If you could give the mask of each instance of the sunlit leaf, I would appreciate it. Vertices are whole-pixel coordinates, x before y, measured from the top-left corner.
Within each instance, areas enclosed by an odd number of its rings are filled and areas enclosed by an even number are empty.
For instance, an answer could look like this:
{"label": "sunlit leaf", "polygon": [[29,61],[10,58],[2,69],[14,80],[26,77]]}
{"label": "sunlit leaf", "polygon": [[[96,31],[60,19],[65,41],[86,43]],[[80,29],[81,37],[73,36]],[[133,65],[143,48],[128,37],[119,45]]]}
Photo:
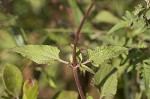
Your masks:
{"label": "sunlit leaf", "polygon": [[139,43],[137,45],[138,48],[147,48],[148,46],[148,44],[147,43],[143,41],[139,41]]}
{"label": "sunlit leaf", "polygon": [[91,61],[94,66],[97,66],[106,60],[117,56],[122,53],[128,50],[126,49],[128,48],[117,46],[99,46],[101,47],[96,47],[96,48],[92,50],[88,50],[88,54],[89,58],[88,60]]}
{"label": "sunlit leaf", "polygon": [[124,20],[121,21],[112,27],[108,32],[108,34],[116,31],[116,30],[120,30],[119,29],[127,26],[133,22],[129,20],[130,21],[122,21]]}
{"label": "sunlit leaf", "polygon": [[23,56],[29,59],[34,61],[35,62],[39,64],[49,64],[54,60],[58,60],[59,58],[59,54],[60,50],[56,47],[55,47],[48,45],[25,45],[27,46],[22,46],[11,49],[11,51],[19,53]]}

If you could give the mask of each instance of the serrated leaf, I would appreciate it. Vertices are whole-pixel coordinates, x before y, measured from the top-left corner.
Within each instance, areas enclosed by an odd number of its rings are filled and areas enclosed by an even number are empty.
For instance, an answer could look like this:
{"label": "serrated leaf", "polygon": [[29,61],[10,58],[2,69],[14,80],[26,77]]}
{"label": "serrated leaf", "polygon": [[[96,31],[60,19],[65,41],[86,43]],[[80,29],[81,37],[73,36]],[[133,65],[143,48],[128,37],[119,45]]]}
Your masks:
{"label": "serrated leaf", "polygon": [[112,27],[108,32],[108,34],[112,33],[117,30],[119,30],[119,29],[129,25],[133,22],[129,20],[130,21],[122,21],[124,20],[121,21]]}
{"label": "serrated leaf", "polygon": [[16,97],[18,97],[22,87],[23,79],[22,75],[19,69],[15,66],[8,64],[7,64],[3,71],[3,82],[5,86],[6,89],[9,93],[10,94]]}
{"label": "serrated leaf", "polygon": [[134,18],[134,16],[131,12],[127,11],[126,12],[125,17],[129,20],[133,20]]}
{"label": "serrated leaf", "polygon": [[19,53],[23,56],[39,64],[49,64],[52,62],[50,61],[57,60],[59,59],[59,54],[60,50],[56,47],[55,47],[48,45],[25,45],[27,46],[22,46],[11,49],[11,51]]}
{"label": "serrated leaf", "polygon": [[93,73],[91,74],[95,74],[95,73],[92,69],[85,65],[81,65],[82,68],[88,72]]}
{"label": "serrated leaf", "polygon": [[104,64],[104,66],[102,63],[102,67],[101,65],[98,71],[97,71],[94,77],[94,83],[92,84],[96,85],[99,85],[101,82],[110,71],[113,70],[113,66],[108,65]]}
{"label": "serrated leaf", "polygon": [[64,91],[66,90],[60,92],[60,93],[56,99],[77,99],[78,97],[78,93],[74,91]]}
{"label": "serrated leaf", "polygon": [[34,80],[28,79],[30,80],[26,80],[23,87],[23,99],[37,99],[38,91],[38,84],[36,80]]}
{"label": "serrated leaf", "polygon": [[144,81],[145,86],[148,99],[150,99],[150,75],[149,77],[150,71],[150,58],[148,61],[148,59],[144,61],[143,66],[143,72],[142,73]]}
{"label": "serrated leaf", "polygon": [[137,48],[147,48],[148,46],[148,44],[147,43],[143,41],[139,41],[138,45],[137,43]]}
{"label": "serrated leaf", "polygon": [[91,61],[94,66],[97,66],[106,60],[117,56],[122,53],[128,50],[126,49],[128,48],[117,46],[99,46],[101,47],[97,47],[93,50],[90,50],[89,48],[88,53],[89,59],[87,60]]}
{"label": "serrated leaf", "polygon": [[115,68],[113,68],[113,66],[106,64],[104,66],[103,64],[95,75],[94,80],[93,84],[94,82],[94,84],[98,89],[101,93],[102,96],[111,95],[115,95],[117,90],[117,73]]}
{"label": "serrated leaf", "polygon": [[117,73],[116,73],[112,75],[111,75],[106,81],[103,86],[102,85],[101,92],[102,96],[111,95],[115,95],[117,90],[117,81],[118,83],[117,77]]}
{"label": "serrated leaf", "polygon": [[135,7],[135,11],[134,12],[133,11],[134,15],[138,15],[139,14],[143,11],[144,11],[145,8],[140,4],[139,5]]}

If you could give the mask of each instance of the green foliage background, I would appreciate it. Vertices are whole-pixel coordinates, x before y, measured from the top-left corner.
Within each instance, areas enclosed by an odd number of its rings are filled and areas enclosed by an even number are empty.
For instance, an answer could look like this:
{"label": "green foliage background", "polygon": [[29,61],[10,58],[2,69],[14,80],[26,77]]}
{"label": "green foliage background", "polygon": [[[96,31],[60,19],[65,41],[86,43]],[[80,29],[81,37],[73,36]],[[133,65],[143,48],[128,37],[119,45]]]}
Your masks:
{"label": "green foliage background", "polygon": [[[40,65],[33,62],[16,54],[10,52],[9,49],[18,46],[22,46],[27,44],[50,45],[57,46],[61,50],[60,55],[61,59],[69,61],[70,54],[72,53],[72,47],[69,46],[73,43],[74,34],[77,29],[82,18],[88,6],[91,2],[91,0],[26,0],[1,0],[0,7],[0,61],[1,77],[2,75],[2,71],[6,63],[12,64],[17,66],[21,70],[25,80],[31,78],[38,80],[39,88],[38,99],[50,99],[54,98],[58,96],[58,99],[62,99],[68,95],[68,99],[75,99],[70,97],[77,97],[76,86],[73,77],[71,68],[57,62],[53,62],[49,65]],[[100,66],[112,66],[118,69],[118,80],[117,91],[115,96],[108,96],[104,99],[146,99],[146,95],[150,97],[150,77],[149,79],[150,65],[150,32],[149,28],[145,28],[145,21],[141,20],[134,24],[132,19],[135,19],[131,13],[135,10],[135,6],[141,3],[146,6],[145,0],[95,0],[95,6],[83,27],[78,46],[80,49],[84,59],[88,59],[86,49],[93,48],[97,46],[104,45],[114,45],[126,47],[130,49],[127,55],[123,54],[117,58],[111,60],[107,62],[105,62]],[[82,78],[81,82],[85,91],[89,93],[95,99],[99,99],[99,93],[91,84],[93,74],[88,73],[86,72]],[[6,99],[10,99],[11,95],[6,92],[4,86],[0,80],[0,97]],[[121,21],[119,20],[124,20],[123,23],[120,23],[117,31],[110,30],[114,25]],[[91,66],[91,64],[87,65],[96,72],[97,68]],[[147,13],[146,17],[150,18],[150,13]],[[127,18],[122,18],[123,15]],[[148,86],[145,89],[144,85]]]}

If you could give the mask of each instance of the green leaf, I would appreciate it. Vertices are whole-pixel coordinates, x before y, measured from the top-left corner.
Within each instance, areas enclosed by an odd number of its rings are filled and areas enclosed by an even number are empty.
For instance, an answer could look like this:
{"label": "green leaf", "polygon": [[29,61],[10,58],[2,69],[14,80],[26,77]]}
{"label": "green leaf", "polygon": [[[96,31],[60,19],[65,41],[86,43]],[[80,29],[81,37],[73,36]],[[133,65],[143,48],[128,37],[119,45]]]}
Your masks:
{"label": "green leaf", "polygon": [[83,16],[83,14],[79,8],[79,7],[76,0],[68,0],[68,3],[72,9],[73,13],[74,25],[77,27],[80,23],[81,20]]}
{"label": "green leaf", "polygon": [[113,68],[111,65],[107,64],[106,64],[102,66],[101,66],[97,73],[96,74],[94,78],[94,84],[98,89],[101,93],[102,96],[111,95],[115,95],[117,90],[117,71],[116,73],[117,69]]}
{"label": "green leaf", "polygon": [[34,80],[28,79],[30,80],[26,80],[23,87],[23,99],[37,99],[38,91],[38,84],[36,80]]}
{"label": "green leaf", "polygon": [[145,86],[148,99],[150,99],[150,75],[149,77],[150,73],[150,59],[148,59],[144,61],[143,66],[143,72],[142,73],[144,81]]}
{"label": "green leaf", "polygon": [[57,86],[53,78],[51,77],[49,77],[48,80],[49,85],[53,88],[57,88]]}
{"label": "green leaf", "polygon": [[134,15],[132,13],[128,11],[126,11],[124,18],[127,20],[133,20],[134,19]]}
{"label": "green leaf", "polygon": [[147,43],[143,41],[139,41],[137,45],[137,48],[148,48],[148,43]]}
{"label": "green leaf", "polygon": [[[79,48],[76,47],[76,57],[78,62],[80,63],[81,62],[83,58]],[[73,57],[71,53],[70,55],[70,63],[72,63],[72,62]],[[72,49],[73,51],[73,44],[71,44]]]}
{"label": "green leaf", "polygon": [[111,95],[115,95],[117,90],[117,81],[118,83],[117,77],[117,73],[116,73],[112,75],[111,75],[106,81],[103,86],[102,85],[101,92],[102,96]]}
{"label": "green leaf", "polygon": [[99,66],[99,64],[100,64],[106,60],[117,56],[122,53],[128,50],[126,49],[128,48],[117,46],[99,46],[101,47],[97,47],[93,50],[89,49],[88,52],[89,59],[87,60],[91,61],[94,66]]}
{"label": "green leaf", "polygon": [[12,36],[10,34],[8,30],[4,29],[0,29],[0,50],[2,51],[7,49],[12,48],[16,46],[16,43]]}
{"label": "green leaf", "polygon": [[46,0],[26,0],[27,3],[30,4],[31,7],[34,13],[36,13],[36,14],[40,12],[43,7],[45,6]]}
{"label": "green leaf", "polygon": [[19,53],[23,56],[39,64],[49,64],[52,62],[50,61],[57,60],[59,59],[59,54],[60,50],[56,47],[55,47],[48,45],[25,45],[27,46],[22,46],[11,49],[11,51]]}
{"label": "green leaf", "polygon": [[93,97],[87,93],[86,95],[86,99],[93,99]]}
{"label": "green leaf", "polygon": [[3,82],[7,91],[12,95],[16,97],[18,97],[22,87],[23,79],[22,75],[19,69],[15,66],[8,64],[7,64],[3,71]]}
{"label": "green leaf", "polygon": [[119,29],[129,25],[133,22],[129,20],[127,21],[122,21],[124,20],[121,21],[112,27],[108,32],[108,34],[109,34],[117,30],[119,30]]}
{"label": "green leaf", "polygon": [[87,66],[85,65],[81,65],[81,69],[82,68],[88,72],[93,73],[91,74],[95,74],[95,72]]}
{"label": "green leaf", "polygon": [[60,93],[56,99],[77,99],[78,97],[78,93],[74,91],[65,91],[65,90],[61,92]]}
{"label": "green leaf", "polygon": [[[82,11],[79,6],[77,1],[75,0],[67,0],[69,5],[71,8],[72,9],[73,21],[75,27],[78,27],[84,15],[83,15]],[[92,28],[90,22],[89,24],[88,20],[84,23],[83,28],[83,29],[87,29]]]}
{"label": "green leaf", "polygon": [[[100,13],[98,13],[95,17],[93,21],[97,23],[100,22],[104,22],[114,24],[115,22],[115,24],[119,22],[119,19],[111,13],[109,11],[103,10],[105,11],[100,11]],[[108,17],[109,17],[109,18],[108,19]]]}
{"label": "green leaf", "polygon": [[143,77],[145,89],[147,95],[147,99],[150,99],[150,76],[149,78],[150,70],[150,59],[147,59],[142,62],[144,63],[141,63],[137,64],[136,68],[135,69],[139,71],[140,74],[141,72],[141,77]]}
{"label": "green leaf", "polygon": [[135,14],[133,15],[137,15],[144,11],[146,9],[140,4],[135,7],[135,11],[133,13]]}

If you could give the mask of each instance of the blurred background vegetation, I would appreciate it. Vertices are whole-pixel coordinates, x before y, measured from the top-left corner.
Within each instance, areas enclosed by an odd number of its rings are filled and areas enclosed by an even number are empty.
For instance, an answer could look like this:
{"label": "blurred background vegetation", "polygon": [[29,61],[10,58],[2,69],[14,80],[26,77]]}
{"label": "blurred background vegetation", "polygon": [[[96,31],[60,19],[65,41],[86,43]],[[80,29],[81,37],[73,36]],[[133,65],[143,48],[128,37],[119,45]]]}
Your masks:
{"label": "blurred background vegetation", "polygon": [[[82,18],[88,6],[91,2],[91,0],[0,0],[0,65],[1,71],[6,63],[14,64],[19,67],[22,72],[24,76],[24,80],[31,78],[37,79],[39,84],[39,92],[38,99],[50,99],[54,96],[59,92],[65,90],[67,96],[69,95],[66,90],[72,91],[75,96],[77,95],[77,89],[73,77],[71,67],[64,66],[62,64],[55,62],[49,66],[45,65],[39,65],[17,54],[12,53],[8,51],[11,48],[18,46],[22,46],[28,44],[42,44],[58,46],[61,51],[60,56],[63,59],[69,61],[69,56],[72,52],[72,48],[70,46],[73,42],[74,34],[77,29]],[[144,0],[95,0],[95,6],[83,27],[78,46],[80,48],[83,55],[86,59],[86,53],[85,49],[94,47],[98,45],[115,45],[126,46],[131,46],[132,43],[136,43],[140,40],[150,41],[150,34],[146,33],[142,35],[142,32],[136,34],[132,30],[128,29],[122,29],[113,34],[109,35],[107,33],[113,25],[120,21],[126,10],[133,12],[135,6],[136,6],[140,3],[145,4]],[[126,82],[125,76],[121,76],[119,81],[118,90],[115,99],[133,99],[132,96],[129,92],[126,92],[128,85],[132,85],[131,90],[136,92],[138,90],[135,84],[133,76],[128,77],[128,82]],[[84,77],[81,79],[84,90],[94,97],[94,99],[98,99],[98,91],[90,84],[93,74],[85,73]],[[3,97],[7,95],[1,80],[0,82],[0,96]],[[130,76],[135,74],[130,73]],[[127,45],[127,42],[130,43],[129,45]],[[134,98],[135,99],[139,98]]]}

